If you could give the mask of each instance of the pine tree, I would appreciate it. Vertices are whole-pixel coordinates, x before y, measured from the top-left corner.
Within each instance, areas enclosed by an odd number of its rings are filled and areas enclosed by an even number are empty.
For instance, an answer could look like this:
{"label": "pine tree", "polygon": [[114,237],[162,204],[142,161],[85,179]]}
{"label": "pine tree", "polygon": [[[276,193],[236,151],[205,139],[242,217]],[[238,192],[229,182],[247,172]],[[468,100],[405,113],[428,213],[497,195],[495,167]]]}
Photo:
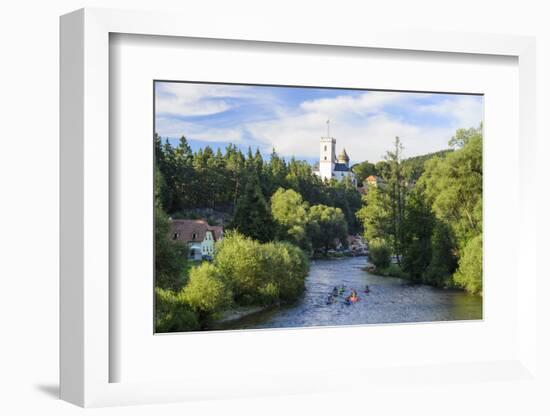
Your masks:
{"label": "pine tree", "polygon": [[274,236],[274,223],[271,212],[262,192],[257,174],[253,170],[249,169],[243,194],[238,197],[234,217],[230,228],[236,229],[243,234],[261,242],[271,241]]}

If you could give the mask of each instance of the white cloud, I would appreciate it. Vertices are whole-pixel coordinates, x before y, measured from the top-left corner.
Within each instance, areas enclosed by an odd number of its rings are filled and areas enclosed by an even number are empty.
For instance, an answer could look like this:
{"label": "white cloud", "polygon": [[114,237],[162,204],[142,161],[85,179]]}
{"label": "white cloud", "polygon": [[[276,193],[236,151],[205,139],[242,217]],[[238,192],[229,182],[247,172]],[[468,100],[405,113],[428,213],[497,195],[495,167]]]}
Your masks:
{"label": "white cloud", "polygon": [[239,106],[239,100],[245,99],[251,101],[263,100],[264,102],[270,99],[270,95],[259,93],[258,89],[253,87],[234,85],[200,84],[168,82],[160,82],[156,84],[156,100],[155,105],[157,114],[164,115],[183,116],[201,116],[217,114]]}
{"label": "white cloud", "polygon": [[478,96],[456,95],[437,102],[437,104],[423,105],[418,106],[416,110],[420,112],[435,114],[441,116],[451,119],[458,128],[462,127],[464,128],[477,127],[482,120],[483,114],[483,105],[482,101]]}
{"label": "white cloud", "polygon": [[[183,133],[192,139],[208,142],[224,141],[260,147],[263,152],[268,152],[274,147],[282,156],[316,159],[319,153],[319,137],[326,135],[326,120],[330,119],[331,133],[337,140],[337,153],[345,147],[353,162],[359,162],[364,160],[379,161],[392,145],[395,136],[399,136],[404,144],[404,156],[408,157],[444,149],[457,128],[478,126],[482,118],[483,103],[479,97],[471,96],[386,92],[367,92],[303,101],[291,109],[287,103],[278,100],[273,92],[256,87],[185,84],[166,84],[160,93],[173,99],[164,101],[161,108],[166,115],[157,119],[157,131],[164,137],[178,137]],[[169,115],[213,114],[237,106],[238,98],[257,104],[264,110],[269,107],[270,117],[257,121],[253,114],[245,114],[226,128],[211,124],[207,120],[200,122],[183,121]]]}
{"label": "white cloud", "polygon": [[[391,148],[395,136],[399,136],[404,144],[404,156],[411,156],[439,150],[445,147],[454,130],[450,128],[422,128],[393,119],[386,114],[378,114],[363,119],[362,122],[350,123],[344,120],[342,123],[338,117],[331,118],[331,135],[337,138],[337,153],[345,147],[353,163],[365,160],[376,161],[381,160],[386,151]],[[327,133],[324,129],[326,117],[321,114],[308,113],[303,115],[266,122],[257,123],[249,127],[250,132],[269,147],[275,147],[279,153],[285,156],[296,155],[308,158],[316,158],[319,153],[319,138]]]}
{"label": "white cloud", "polygon": [[157,117],[156,122],[156,131],[163,137],[179,138],[183,134],[187,137],[206,142],[221,142],[225,141],[237,144],[244,142],[244,131],[242,127],[226,128],[205,127],[192,122],[175,119],[168,117]]}
{"label": "white cloud", "polygon": [[[331,133],[337,140],[337,153],[345,147],[353,162],[357,162],[365,160],[378,161],[392,145],[395,136],[399,136],[404,144],[404,156],[408,157],[444,149],[457,128],[476,126],[481,120],[482,103],[479,99],[474,97],[452,96],[438,104],[434,104],[421,106],[415,101],[419,98],[426,98],[428,94],[380,93],[369,93],[356,96],[341,96],[333,98],[326,98],[302,103],[299,114],[283,116],[273,120],[255,123],[248,126],[249,131],[262,142],[276,148],[279,153],[286,156],[293,155],[310,158],[317,158],[319,150],[319,137],[326,135],[326,120],[330,119]],[[443,126],[422,124],[415,125],[384,109],[389,104],[397,107],[404,112],[414,112],[429,113],[444,117],[450,121]]]}

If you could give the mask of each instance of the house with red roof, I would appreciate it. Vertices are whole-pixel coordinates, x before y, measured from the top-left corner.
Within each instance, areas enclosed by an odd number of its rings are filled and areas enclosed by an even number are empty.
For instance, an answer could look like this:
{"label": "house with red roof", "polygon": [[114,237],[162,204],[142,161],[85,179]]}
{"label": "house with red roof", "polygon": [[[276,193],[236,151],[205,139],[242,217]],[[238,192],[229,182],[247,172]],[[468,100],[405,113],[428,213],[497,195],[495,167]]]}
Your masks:
{"label": "house with red roof", "polygon": [[205,256],[214,257],[215,242],[223,239],[223,226],[210,226],[207,221],[200,219],[195,220],[191,219],[177,219],[171,221],[171,227],[172,239],[183,243],[188,246],[188,250],[189,259],[194,260],[200,260]]}

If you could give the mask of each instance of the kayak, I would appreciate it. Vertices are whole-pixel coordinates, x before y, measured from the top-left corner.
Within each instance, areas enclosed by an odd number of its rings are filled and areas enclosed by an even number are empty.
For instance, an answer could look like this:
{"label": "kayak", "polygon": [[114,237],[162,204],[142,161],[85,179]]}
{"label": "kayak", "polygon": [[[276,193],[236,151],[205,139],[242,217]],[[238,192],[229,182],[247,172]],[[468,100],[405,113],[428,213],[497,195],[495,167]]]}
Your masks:
{"label": "kayak", "polygon": [[349,305],[351,305],[351,304],[359,301],[360,299],[359,297],[353,298],[349,298],[349,297],[345,299],[345,303]]}

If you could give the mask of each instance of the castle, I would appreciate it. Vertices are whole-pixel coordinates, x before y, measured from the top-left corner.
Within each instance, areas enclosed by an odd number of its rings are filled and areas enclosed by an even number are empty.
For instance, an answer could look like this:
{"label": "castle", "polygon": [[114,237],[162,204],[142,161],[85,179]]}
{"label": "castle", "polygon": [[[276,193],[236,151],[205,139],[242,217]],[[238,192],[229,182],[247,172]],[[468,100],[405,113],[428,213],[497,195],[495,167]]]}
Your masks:
{"label": "castle", "polygon": [[[346,178],[350,178],[353,185],[357,186],[357,182],[355,174],[352,171],[349,166],[350,159],[344,148],[338,156],[336,156],[336,139],[331,136],[327,127],[327,137],[321,137],[320,142],[320,157],[318,169],[313,172],[324,180],[324,179],[329,180],[334,179],[338,181],[342,181]],[[327,126],[329,123],[327,120]]]}

